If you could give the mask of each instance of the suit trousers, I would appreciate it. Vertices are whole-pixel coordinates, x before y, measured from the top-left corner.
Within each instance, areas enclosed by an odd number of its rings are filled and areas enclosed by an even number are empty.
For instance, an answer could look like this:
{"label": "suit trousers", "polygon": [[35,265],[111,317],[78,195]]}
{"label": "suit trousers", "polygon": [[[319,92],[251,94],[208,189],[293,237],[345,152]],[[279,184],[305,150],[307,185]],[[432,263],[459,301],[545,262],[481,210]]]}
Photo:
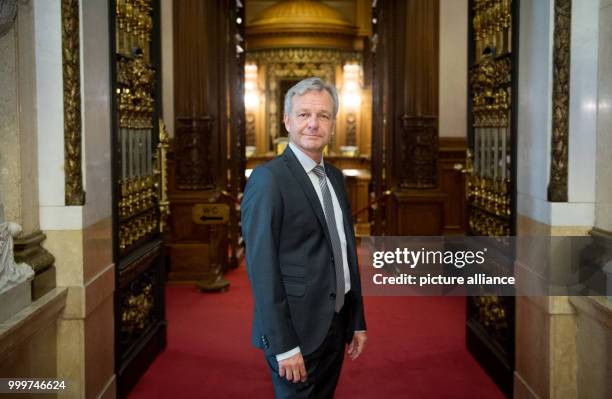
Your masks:
{"label": "suit trousers", "polygon": [[278,363],[274,355],[265,357],[270,370],[276,399],[332,399],[338,382],[344,357],[346,331],[348,320],[348,306],[343,306],[339,313],[335,313],[331,324],[323,343],[313,352],[304,356],[305,365],[308,375],[306,381],[295,383],[279,376],[278,371]]}

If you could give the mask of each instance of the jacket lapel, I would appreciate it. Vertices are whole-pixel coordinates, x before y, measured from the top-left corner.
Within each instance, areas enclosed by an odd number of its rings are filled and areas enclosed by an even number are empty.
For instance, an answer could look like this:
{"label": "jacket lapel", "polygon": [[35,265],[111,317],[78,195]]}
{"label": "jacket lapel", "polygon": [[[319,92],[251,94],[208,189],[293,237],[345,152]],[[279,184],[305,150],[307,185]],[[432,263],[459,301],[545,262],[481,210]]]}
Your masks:
{"label": "jacket lapel", "polygon": [[327,226],[324,213],[318,197],[310,179],[295,155],[288,145],[283,154],[283,158],[292,174],[298,182],[313,210],[319,222],[331,249],[331,240]]}

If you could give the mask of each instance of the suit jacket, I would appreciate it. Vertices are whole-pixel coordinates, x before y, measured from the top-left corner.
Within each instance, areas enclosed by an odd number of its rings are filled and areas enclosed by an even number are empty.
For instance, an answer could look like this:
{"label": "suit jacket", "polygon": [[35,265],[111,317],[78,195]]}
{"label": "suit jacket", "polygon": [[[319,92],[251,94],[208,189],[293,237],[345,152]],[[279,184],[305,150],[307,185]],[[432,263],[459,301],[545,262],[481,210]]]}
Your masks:
{"label": "suit jacket", "polygon": [[[304,355],[311,353],[321,345],[331,324],[334,312],[336,290],[334,261],[331,243],[322,207],[310,179],[293,152],[288,146],[283,155],[254,169],[246,186],[241,207],[242,234],[246,244],[247,267],[254,298],[254,312],[252,336],[252,343],[269,355],[283,353],[298,346]],[[349,342],[354,332],[366,329],[358,268],[354,228],[343,175],[340,170],[326,162],[325,169],[342,209],[347,246],[347,258],[351,280],[351,289],[346,297],[344,306],[348,306],[349,320],[345,338]]]}

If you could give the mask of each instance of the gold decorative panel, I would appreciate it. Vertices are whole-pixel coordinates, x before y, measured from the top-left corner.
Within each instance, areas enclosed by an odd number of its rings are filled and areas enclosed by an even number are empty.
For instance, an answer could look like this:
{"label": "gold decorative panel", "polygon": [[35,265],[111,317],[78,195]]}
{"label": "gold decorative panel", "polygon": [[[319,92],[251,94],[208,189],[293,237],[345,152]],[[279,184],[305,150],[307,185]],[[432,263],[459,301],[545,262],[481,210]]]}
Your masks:
{"label": "gold decorative panel", "polygon": [[120,250],[125,250],[146,236],[158,230],[158,211],[156,207],[158,194],[155,186],[157,179],[154,169],[154,154],[156,120],[155,113],[155,96],[157,73],[151,62],[152,8],[150,0],[116,0],[116,94],[118,133],[117,142],[120,167],[118,201],[119,230],[118,237]]}
{"label": "gold decorative panel", "polygon": [[548,189],[548,200],[556,202],[566,202],[568,198],[568,148],[570,85],[570,68],[571,10],[572,4],[571,0],[555,0],[553,66],[553,99],[551,153],[550,181]]}
{"label": "gold decorative panel", "polygon": [[160,0],[110,0],[111,36],[111,74],[113,123],[112,127],[113,209],[113,257],[116,265],[115,308],[115,373],[117,377],[117,397],[126,397],[143,372],[165,345],[166,331],[164,296],[165,266],[164,245],[162,232],[169,209],[167,197],[166,154],[169,144],[167,133],[159,118],[161,102],[160,67]]}
{"label": "gold decorative panel", "polygon": [[401,120],[402,134],[400,142],[401,148],[401,163],[402,167],[399,171],[399,186],[402,188],[435,188],[437,184],[438,137],[437,130],[437,117],[414,116],[402,115]]}
{"label": "gold decorative panel", "polygon": [[353,50],[357,29],[341,15],[338,11],[322,2],[307,0],[285,0],[277,3],[267,8],[256,18],[250,23],[246,30],[248,41],[248,50],[263,49],[292,48],[326,48],[348,50]]}
{"label": "gold decorative panel", "polygon": [[509,235],[511,231],[511,168],[512,142],[511,138],[512,87],[512,59],[511,2],[506,0],[476,0],[473,7],[474,57],[470,73],[470,82],[472,96],[473,144],[472,152],[473,162],[473,172],[468,180],[468,197],[471,204],[469,224],[472,233],[478,235]]}
{"label": "gold decorative panel", "polygon": [[83,205],[85,201],[85,193],[83,187],[82,162],[82,131],[81,108],[80,49],[79,0],[62,0],[61,7],[62,29],[62,67],[64,114],[64,138],[65,162],[64,166],[65,174],[65,205]]}
{"label": "gold decorative panel", "polygon": [[[516,76],[518,40],[518,0],[471,0],[470,54],[469,87],[471,104],[468,119],[471,123],[469,131],[470,150],[467,170],[469,174],[467,191],[469,234],[496,237],[497,250],[513,254],[513,246],[501,237],[513,235],[515,230],[516,184],[516,111],[517,85]],[[508,397],[512,397],[514,364],[515,299],[510,296],[500,296],[496,292],[482,288],[479,296],[470,297],[467,304],[466,327],[466,340],[468,349],[478,362],[485,367],[494,381]],[[512,264],[496,264],[494,259],[490,259],[490,266],[503,272],[513,268]]]}

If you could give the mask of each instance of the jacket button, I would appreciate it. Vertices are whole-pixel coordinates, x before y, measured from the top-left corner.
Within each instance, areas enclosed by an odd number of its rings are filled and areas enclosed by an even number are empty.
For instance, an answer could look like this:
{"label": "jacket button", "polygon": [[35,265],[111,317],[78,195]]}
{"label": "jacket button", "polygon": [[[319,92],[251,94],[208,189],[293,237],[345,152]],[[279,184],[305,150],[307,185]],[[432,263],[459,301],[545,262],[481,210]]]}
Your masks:
{"label": "jacket button", "polygon": [[336,294],[334,293],[330,293],[329,297],[330,297],[331,300],[335,300],[336,296]]}

